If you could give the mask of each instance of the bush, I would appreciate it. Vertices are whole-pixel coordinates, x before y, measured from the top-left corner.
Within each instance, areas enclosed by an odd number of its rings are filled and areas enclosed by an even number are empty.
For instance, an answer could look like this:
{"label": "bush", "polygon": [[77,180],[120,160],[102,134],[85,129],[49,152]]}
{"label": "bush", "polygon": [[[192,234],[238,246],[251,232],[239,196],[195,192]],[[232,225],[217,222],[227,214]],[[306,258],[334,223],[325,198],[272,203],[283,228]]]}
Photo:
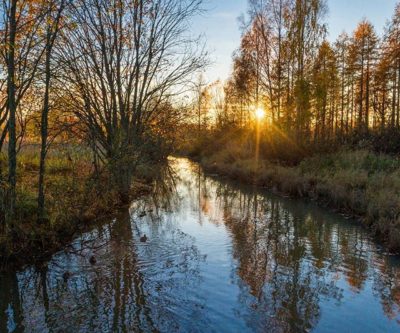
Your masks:
{"label": "bush", "polygon": [[283,193],[298,197],[306,197],[311,198],[359,218],[393,250],[400,250],[400,160],[396,157],[366,149],[353,149],[349,148],[327,153],[315,154],[305,157],[298,163],[293,162],[303,155],[297,153],[293,155],[293,150],[289,149],[284,160],[271,158],[275,153],[280,154],[279,149],[272,153],[261,152],[261,159],[257,164],[254,157],[254,148],[247,132],[236,131],[232,133],[219,133],[208,140],[206,145],[195,147],[199,152],[202,164],[210,171],[225,174],[239,180],[249,182],[256,182],[260,185],[272,187]]}

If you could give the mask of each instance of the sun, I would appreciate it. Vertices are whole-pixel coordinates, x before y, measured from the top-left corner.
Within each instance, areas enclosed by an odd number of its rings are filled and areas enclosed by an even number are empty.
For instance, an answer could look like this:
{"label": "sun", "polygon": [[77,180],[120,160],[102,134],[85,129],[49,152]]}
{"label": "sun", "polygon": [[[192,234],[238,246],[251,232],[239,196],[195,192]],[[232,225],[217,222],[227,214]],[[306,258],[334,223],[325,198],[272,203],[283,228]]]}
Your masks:
{"label": "sun", "polygon": [[265,116],[265,111],[260,107],[256,109],[255,112],[255,116],[257,120],[262,120]]}

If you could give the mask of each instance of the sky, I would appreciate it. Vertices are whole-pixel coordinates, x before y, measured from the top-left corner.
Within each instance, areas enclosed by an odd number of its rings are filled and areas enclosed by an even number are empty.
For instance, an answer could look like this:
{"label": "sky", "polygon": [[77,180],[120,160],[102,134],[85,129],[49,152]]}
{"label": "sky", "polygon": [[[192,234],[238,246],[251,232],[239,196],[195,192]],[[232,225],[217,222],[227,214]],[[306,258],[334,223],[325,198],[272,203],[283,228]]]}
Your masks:
{"label": "sky", "polygon": [[[206,71],[205,76],[208,81],[225,80],[228,78],[231,71],[232,61],[232,54],[237,49],[240,44],[240,33],[238,17],[242,14],[246,14],[247,8],[247,0],[206,0],[206,12],[200,17],[196,18],[193,22],[193,27],[194,33],[204,35],[210,56],[211,64]],[[375,27],[378,34],[382,34],[386,21],[390,19],[394,11],[395,5],[399,0],[327,0],[328,4],[329,10],[326,20],[328,24],[329,35],[329,39],[333,41],[343,31],[351,33],[363,18],[367,18]]]}

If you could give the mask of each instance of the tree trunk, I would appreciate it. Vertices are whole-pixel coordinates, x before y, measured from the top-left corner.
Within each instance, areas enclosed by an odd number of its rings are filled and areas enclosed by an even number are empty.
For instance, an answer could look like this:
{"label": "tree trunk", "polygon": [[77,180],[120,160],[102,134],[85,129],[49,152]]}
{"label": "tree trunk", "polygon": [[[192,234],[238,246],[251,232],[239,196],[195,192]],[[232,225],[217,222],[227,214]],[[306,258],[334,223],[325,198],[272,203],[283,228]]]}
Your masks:
{"label": "tree trunk", "polygon": [[393,85],[392,98],[392,104],[391,123],[391,127],[393,128],[395,127],[396,117],[396,106],[397,88],[397,68],[395,68],[394,73]]}
{"label": "tree trunk", "polygon": [[[51,59],[53,46],[59,30],[59,23],[65,2],[66,1],[62,0],[58,8],[56,18],[54,23],[49,23],[46,37],[45,54],[45,88],[42,113],[41,116],[41,140],[40,163],[39,171],[38,194],[38,221],[45,221],[45,201],[44,180],[46,168],[47,143],[48,135],[49,96],[50,94],[51,74]],[[49,5],[49,15],[51,15],[52,2]]]}
{"label": "tree trunk", "polygon": [[398,73],[397,77],[398,81],[397,86],[397,91],[396,108],[396,127],[399,128],[400,128],[400,60],[398,63]]}
{"label": "tree trunk", "polygon": [[360,87],[359,108],[358,123],[358,129],[360,129],[362,128],[363,116],[363,103],[364,95],[363,97],[364,87],[364,52],[362,49],[361,64],[361,68]]}
{"label": "tree trunk", "polygon": [[129,203],[130,197],[130,191],[133,173],[132,170],[131,163],[122,161],[118,161],[115,165],[112,166],[112,173],[115,185],[116,185],[119,196],[122,203]]}
{"label": "tree trunk", "polygon": [[15,216],[16,196],[16,167],[17,163],[16,148],[16,106],[15,71],[15,50],[16,28],[17,23],[16,20],[16,12],[17,0],[12,0],[11,4],[9,22],[9,39],[7,63],[8,76],[7,80],[8,88],[8,104],[9,114],[8,131],[9,135],[8,150],[8,180],[9,186],[8,193],[7,224],[11,227]]}
{"label": "tree trunk", "polygon": [[367,66],[366,89],[366,94],[365,99],[366,97],[365,116],[365,132],[368,133],[369,129],[369,123],[370,95],[370,61],[369,56],[368,54],[367,61]]}
{"label": "tree trunk", "polygon": [[45,88],[43,108],[41,118],[41,140],[40,163],[39,171],[38,196],[38,220],[43,221],[45,217],[45,202],[44,185],[45,167],[46,167],[45,163],[47,151],[48,125],[49,103],[49,94],[50,86],[51,70],[50,66],[51,54],[51,43],[50,45],[51,34],[49,31],[48,33],[46,50],[45,69]]}

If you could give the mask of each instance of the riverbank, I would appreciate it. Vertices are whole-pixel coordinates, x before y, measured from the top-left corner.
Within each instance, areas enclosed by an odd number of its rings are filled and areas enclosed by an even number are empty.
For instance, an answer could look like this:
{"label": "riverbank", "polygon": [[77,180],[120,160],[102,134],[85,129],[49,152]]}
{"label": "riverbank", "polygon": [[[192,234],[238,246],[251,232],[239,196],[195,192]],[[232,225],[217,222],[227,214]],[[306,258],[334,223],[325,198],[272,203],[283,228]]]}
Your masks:
{"label": "riverbank", "polygon": [[[127,209],[78,236],[69,244],[46,261],[23,269],[0,272],[0,332],[8,332],[9,323],[14,323],[15,331],[56,332],[214,332],[321,332],[360,331],[397,332],[399,319],[400,260],[382,250],[361,227],[304,200],[292,200],[273,195],[268,191],[229,181],[224,177],[207,177],[195,162],[179,158],[170,160],[170,168],[176,190],[167,187],[164,193],[153,190],[150,196],[143,196]],[[146,243],[139,240],[145,233],[147,237]],[[94,265],[90,261],[93,255],[97,259]]]}
{"label": "riverbank", "polygon": [[267,187],[282,194],[300,198],[307,198],[334,209],[350,217],[355,217],[372,232],[374,236],[392,251],[398,252],[400,248],[400,160],[396,157],[372,152],[368,150],[357,150],[345,149],[335,152],[317,155],[303,159],[298,165],[290,166],[262,159],[256,162],[254,158],[245,157],[237,152],[238,148],[232,149],[219,147],[211,154],[203,154],[201,150],[196,155],[192,155],[208,172],[221,174],[240,181],[255,183],[259,186]]}
{"label": "riverbank", "polygon": [[[103,220],[115,214],[120,209],[124,207],[114,186],[107,172],[95,173],[90,153],[83,147],[66,147],[55,149],[49,153],[45,181],[47,218],[39,223],[37,217],[37,196],[39,161],[38,149],[26,149],[21,152],[18,162],[17,215],[11,231],[0,233],[0,269],[12,265],[19,265],[44,260],[68,243],[78,234],[87,230]],[[150,192],[152,188],[150,179],[149,170],[147,174],[139,174],[133,181],[130,193],[132,200]]]}

